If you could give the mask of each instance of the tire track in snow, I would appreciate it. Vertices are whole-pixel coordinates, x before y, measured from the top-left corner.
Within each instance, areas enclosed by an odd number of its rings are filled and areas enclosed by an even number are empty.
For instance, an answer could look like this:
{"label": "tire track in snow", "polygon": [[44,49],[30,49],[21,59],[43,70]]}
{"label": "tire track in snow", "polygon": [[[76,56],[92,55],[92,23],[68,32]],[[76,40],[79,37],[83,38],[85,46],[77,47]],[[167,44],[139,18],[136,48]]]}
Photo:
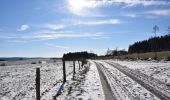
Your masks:
{"label": "tire track in snow", "polygon": [[134,74],[136,73],[132,73],[134,72],[132,71],[128,68],[124,68],[124,66],[121,66],[117,64],[116,65],[112,63],[108,62],[105,63],[107,63],[115,68],[129,77],[138,83],[142,86],[149,91],[162,100],[170,100],[170,94],[166,92],[168,91],[164,90],[160,90],[162,89],[157,86],[156,88],[154,83],[154,85],[151,83],[146,81],[149,81],[145,79],[148,77],[144,77]]}
{"label": "tire track in snow", "polygon": [[100,65],[99,64],[95,62],[96,66],[98,70],[101,81],[103,89],[105,96],[105,100],[117,100],[113,93],[109,84],[104,74],[100,68]]}
{"label": "tire track in snow", "polygon": [[[114,95],[115,99],[116,100],[140,100],[140,97],[136,96],[129,92],[129,90],[128,90],[119,82],[118,81],[116,77],[111,74],[113,73],[109,73],[111,72],[106,68],[105,67],[103,64],[96,62],[95,62],[97,66],[97,67],[101,72],[105,78],[105,79],[107,82],[112,91],[111,91]],[[113,100],[114,100],[114,99],[110,99]]]}

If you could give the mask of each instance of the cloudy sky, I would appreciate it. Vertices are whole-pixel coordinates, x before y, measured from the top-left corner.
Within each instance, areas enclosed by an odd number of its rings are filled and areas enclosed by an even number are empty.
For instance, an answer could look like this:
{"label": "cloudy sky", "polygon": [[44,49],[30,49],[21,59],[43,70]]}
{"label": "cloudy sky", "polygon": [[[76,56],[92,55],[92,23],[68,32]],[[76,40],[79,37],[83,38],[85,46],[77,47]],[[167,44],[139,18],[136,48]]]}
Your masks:
{"label": "cloudy sky", "polygon": [[0,0],[0,53],[0,57],[61,57],[64,53],[78,51],[85,51],[95,52],[99,54],[105,54],[107,48],[114,49],[114,48],[123,49],[128,49],[129,44],[142,40],[147,39],[153,36],[152,29],[154,25],[158,25],[160,29],[158,35],[164,35],[167,33],[167,29],[170,24],[170,0]]}

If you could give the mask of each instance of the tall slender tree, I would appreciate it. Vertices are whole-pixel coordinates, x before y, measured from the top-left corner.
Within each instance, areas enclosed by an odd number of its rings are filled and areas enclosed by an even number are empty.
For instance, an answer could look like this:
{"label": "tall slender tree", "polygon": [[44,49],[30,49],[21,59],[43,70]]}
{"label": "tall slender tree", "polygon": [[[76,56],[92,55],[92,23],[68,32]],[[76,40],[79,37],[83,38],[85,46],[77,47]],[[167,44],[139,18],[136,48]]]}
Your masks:
{"label": "tall slender tree", "polygon": [[158,30],[159,32],[159,28],[156,24],[153,28],[153,32],[155,36],[154,46],[155,58],[156,60],[157,58],[157,43],[156,38]]}
{"label": "tall slender tree", "polygon": [[153,28],[153,33],[155,34],[155,38],[156,37],[158,30],[159,32],[159,28],[156,24]]}
{"label": "tall slender tree", "polygon": [[170,25],[168,28],[168,34],[170,34]]}

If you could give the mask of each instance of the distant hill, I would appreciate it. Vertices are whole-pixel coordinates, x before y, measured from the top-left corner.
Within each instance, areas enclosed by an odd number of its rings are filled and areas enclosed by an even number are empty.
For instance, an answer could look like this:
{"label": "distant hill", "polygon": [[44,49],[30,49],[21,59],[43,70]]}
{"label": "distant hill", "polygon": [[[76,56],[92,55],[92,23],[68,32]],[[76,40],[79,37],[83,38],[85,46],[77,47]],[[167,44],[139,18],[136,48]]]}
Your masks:
{"label": "distant hill", "polygon": [[43,58],[39,57],[33,58],[21,57],[0,57],[0,61],[13,61],[24,60],[37,59],[46,59],[48,58]]}

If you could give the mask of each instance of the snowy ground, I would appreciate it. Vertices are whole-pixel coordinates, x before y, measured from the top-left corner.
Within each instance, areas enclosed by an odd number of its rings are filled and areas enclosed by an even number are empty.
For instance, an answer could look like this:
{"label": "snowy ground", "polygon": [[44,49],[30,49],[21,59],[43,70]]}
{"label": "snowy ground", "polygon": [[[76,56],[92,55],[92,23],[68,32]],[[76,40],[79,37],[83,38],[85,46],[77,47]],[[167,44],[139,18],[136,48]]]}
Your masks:
{"label": "snowy ground", "polygon": [[104,74],[107,78],[107,80],[111,87],[113,93],[116,99],[117,100],[160,100],[159,98],[154,95],[142,86],[137,82],[130,77],[129,77],[125,74],[120,71],[107,63],[102,61],[98,61],[96,62],[100,65],[98,65],[104,73]]}
{"label": "snowy ground", "polygon": [[[36,68],[38,67],[40,68],[41,86],[41,97],[45,96],[52,88],[60,83],[61,83],[63,75],[62,72],[62,62],[60,61],[56,61],[58,62],[49,62],[42,64],[24,64],[26,63],[12,65],[6,66],[0,66],[0,100],[35,100],[35,78]],[[66,64],[67,69],[66,71],[68,76],[72,71],[73,69],[72,65],[72,62],[68,62]],[[45,98],[46,100],[48,99],[46,98]],[[77,64],[75,65],[78,66]],[[75,67],[77,68],[79,67]]]}
{"label": "snowy ground", "polygon": [[79,73],[76,74],[76,80],[73,81],[71,76],[70,78],[69,76],[69,78],[65,85],[65,88],[62,94],[58,97],[57,96],[57,100],[104,100],[104,94],[102,88],[101,81],[99,76],[98,71],[94,63],[90,61],[85,67],[81,69]]}
{"label": "snowy ground", "polygon": [[170,86],[170,62],[161,62],[145,61],[124,61],[112,60],[112,62],[117,63],[123,66],[125,66],[129,68],[134,69],[143,73],[156,79],[157,79],[162,82],[169,86]]}
{"label": "snowy ground", "polygon": [[20,61],[15,61],[17,62],[8,62],[10,63],[6,65],[8,66],[0,66],[0,100],[35,100],[36,96],[35,87],[35,80],[36,68],[39,67],[40,69],[41,81],[40,79],[41,93],[41,100],[71,100],[79,99],[88,100],[92,99],[93,100],[104,100],[104,96],[100,79],[97,69],[94,63],[90,62],[79,71],[79,66],[77,62],[76,63],[76,71],[75,80],[72,80],[73,74],[72,75],[73,67],[73,62],[66,62],[67,81],[64,85],[64,89],[62,91],[61,95],[57,96],[58,91],[60,87],[62,84],[63,73],[62,66],[62,62],[60,61],[55,62],[51,61],[47,61],[46,63],[40,64],[39,63],[33,64],[29,61],[24,62]]}
{"label": "snowy ground", "polygon": [[23,62],[19,64],[17,62],[13,63],[7,64],[7,66],[0,66],[0,100],[35,100],[35,72],[37,67],[41,68],[40,69],[41,75],[41,100],[105,100],[106,98],[104,94],[107,91],[103,91],[103,87],[101,81],[101,74],[97,71],[100,70],[106,78],[107,83],[109,84],[114,96],[118,100],[159,100],[166,97],[166,100],[169,100],[170,90],[170,62],[163,62],[141,61],[129,61],[107,60],[95,60],[93,61],[89,60],[88,64],[79,70],[78,64],[76,61],[76,69],[75,80],[72,79],[73,63],[69,62],[66,63],[67,81],[63,86],[62,93],[57,97],[57,93],[59,89],[62,84],[63,73],[62,68],[62,62],[60,61],[55,62],[51,61],[45,63],[39,64],[40,63],[32,64]]}
{"label": "snowy ground", "polygon": [[[90,61],[88,66],[85,67],[75,74],[76,79],[72,81],[72,75],[68,75],[67,81],[64,86],[64,90],[63,90],[61,95],[56,98],[58,100],[102,100],[106,99],[105,95],[104,95],[106,91],[103,91],[103,90],[99,74],[97,67],[103,72],[106,77],[106,79],[110,87],[116,100],[160,100],[162,99],[169,100],[170,90],[170,88],[160,81],[160,78],[156,78],[152,77],[149,73],[149,72],[152,73],[156,72],[152,69],[158,70],[160,69],[155,69],[157,68],[167,68],[169,62],[162,62],[156,63],[158,62],[138,61],[118,61],[109,60],[105,61]],[[61,84],[54,86],[54,88],[43,98],[54,97],[55,90],[58,90]],[[163,70],[164,74],[169,73]],[[156,67],[156,68],[152,68],[153,66]],[[48,96],[51,95],[52,93],[52,96]]]}

